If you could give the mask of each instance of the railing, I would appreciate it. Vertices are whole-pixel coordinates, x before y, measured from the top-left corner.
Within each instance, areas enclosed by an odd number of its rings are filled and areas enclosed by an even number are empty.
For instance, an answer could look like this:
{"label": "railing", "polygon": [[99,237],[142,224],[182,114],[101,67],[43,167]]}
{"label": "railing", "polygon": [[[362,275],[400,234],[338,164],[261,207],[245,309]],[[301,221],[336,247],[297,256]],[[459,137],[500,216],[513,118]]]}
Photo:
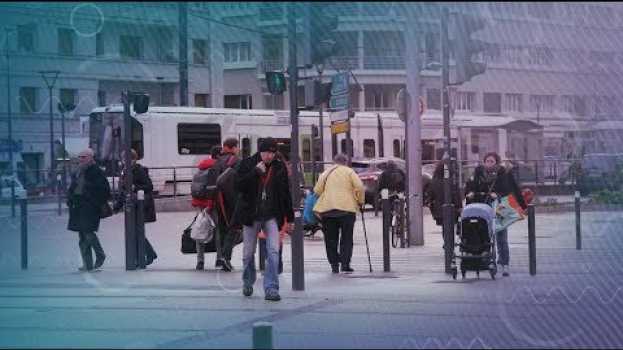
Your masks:
{"label": "railing", "polygon": [[329,59],[330,63],[326,66],[332,69],[347,70],[351,70],[360,69],[359,60],[359,56],[336,56]]}
{"label": "railing", "polygon": [[397,70],[401,70],[405,69],[405,58],[402,56],[364,56],[364,69],[374,69],[381,70],[379,69]]}
{"label": "railing", "polygon": [[263,73],[271,71],[280,71],[284,69],[284,64],[283,60],[263,60],[261,64],[261,73]]}

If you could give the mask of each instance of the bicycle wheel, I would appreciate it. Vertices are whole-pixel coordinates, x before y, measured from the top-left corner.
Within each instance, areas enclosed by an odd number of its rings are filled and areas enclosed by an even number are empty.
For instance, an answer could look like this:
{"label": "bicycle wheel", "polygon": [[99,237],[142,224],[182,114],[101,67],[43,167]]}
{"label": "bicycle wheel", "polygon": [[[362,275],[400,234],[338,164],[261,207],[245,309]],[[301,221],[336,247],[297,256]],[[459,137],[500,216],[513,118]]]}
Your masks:
{"label": "bicycle wheel", "polygon": [[397,248],[398,244],[399,237],[399,233],[397,225],[394,224],[390,226],[391,234],[391,243],[393,248]]}

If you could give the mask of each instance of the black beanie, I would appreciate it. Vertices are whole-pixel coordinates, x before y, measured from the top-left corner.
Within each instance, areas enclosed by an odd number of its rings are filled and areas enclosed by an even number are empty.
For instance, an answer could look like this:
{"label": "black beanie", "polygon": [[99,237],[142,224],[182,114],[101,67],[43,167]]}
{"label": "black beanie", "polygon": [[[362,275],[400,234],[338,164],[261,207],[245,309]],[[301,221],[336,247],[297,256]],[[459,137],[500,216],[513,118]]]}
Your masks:
{"label": "black beanie", "polygon": [[273,152],[273,153],[277,152],[277,145],[276,141],[272,138],[268,138],[264,139],[260,144],[259,148],[259,152]]}

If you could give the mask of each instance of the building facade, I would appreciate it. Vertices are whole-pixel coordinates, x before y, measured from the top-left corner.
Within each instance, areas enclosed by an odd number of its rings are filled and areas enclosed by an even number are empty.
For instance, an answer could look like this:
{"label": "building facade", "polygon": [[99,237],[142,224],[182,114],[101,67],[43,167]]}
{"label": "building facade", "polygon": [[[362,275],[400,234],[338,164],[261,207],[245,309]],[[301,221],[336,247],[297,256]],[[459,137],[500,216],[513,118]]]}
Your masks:
{"label": "building facade", "polygon": [[[545,127],[545,137],[540,145],[527,145],[520,154],[506,154],[502,157],[529,159],[534,147],[543,149],[545,155],[570,156],[569,135],[608,120],[620,120],[621,109],[617,103],[623,94],[619,78],[623,61],[623,49],[617,37],[623,26],[623,6],[616,3],[416,3],[329,2],[315,4],[340,17],[335,37],[339,51],[322,67],[325,82],[338,71],[350,70],[357,79],[351,90],[351,107],[359,111],[386,111],[395,109],[396,94],[406,83],[404,25],[418,25],[420,63],[440,62],[440,38],[439,23],[442,7],[483,17],[488,24],[477,36],[491,45],[480,58],[488,65],[486,73],[451,89],[451,104],[454,112],[506,116],[534,121]],[[88,113],[95,107],[119,102],[123,89],[147,91],[154,105],[180,105],[179,45],[180,5],[173,3],[2,3],[1,8],[2,32],[1,86],[5,86],[9,76],[10,96],[4,87],[0,102],[0,135],[7,136],[8,105],[10,100],[14,139],[22,142],[21,151],[16,153],[16,162],[28,185],[44,182],[51,160],[49,117],[51,100],[54,128],[53,140],[60,139],[60,115],[57,104],[76,105],[66,116],[66,147],[71,153],[86,145]],[[287,3],[235,2],[187,4],[188,101],[191,106],[235,108],[288,109],[288,92],[281,96],[272,96],[267,91],[264,72],[285,69],[288,61]],[[428,111],[441,110],[441,81],[439,71],[421,69],[421,93]],[[469,129],[463,137],[485,149],[502,137],[498,134]],[[60,70],[50,98],[49,89],[40,71]],[[298,21],[297,60],[302,62],[304,33],[302,22]],[[521,144],[527,141],[510,133],[502,135],[505,142]],[[620,143],[596,144],[589,151],[600,152],[602,148],[621,147]],[[405,6],[413,6],[417,17],[404,19]],[[300,71],[300,76],[316,76],[315,67]],[[8,168],[6,154],[0,157],[0,170]],[[469,153],[466,158],[477,158],[479,154]]]}

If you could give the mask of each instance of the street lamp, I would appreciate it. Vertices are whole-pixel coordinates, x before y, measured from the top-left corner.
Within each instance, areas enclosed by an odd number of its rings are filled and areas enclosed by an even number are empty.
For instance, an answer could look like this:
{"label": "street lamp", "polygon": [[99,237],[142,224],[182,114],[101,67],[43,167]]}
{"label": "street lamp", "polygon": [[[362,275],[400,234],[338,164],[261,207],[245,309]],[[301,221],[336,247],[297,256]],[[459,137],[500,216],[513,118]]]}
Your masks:
{"label": "street lamp", "polygon": [[13,153],[13,145],[12,122],[11,100],[10,83],[11,85],[10,78],[11,73],[10,66],[9,35],[12,32],[16,32],[16,29],[12,28],[5,28],[6,39],[5,42],[5,48],[7,71],[7,110],[8,126],[7,124],[8,132],[8,142],[9,146],[8,150],[9,156],[9,171],[11,175],[11,213],[12,217],[15,217],[15,178],[16,180]]}
{"label": "street lamp", "polygon": [[53,135],[54,137],[53,122],[53,112],[52,97],[53,89],[59,74],[61,71],[55,70],[53,71],[41,71],[37,72],[41,75],[49,91],[49,113],[50,135],[50,156],[51,160],[50,165],[50,176],[53,176],[55,170],[54,168],[55,164],[54,157],[54,142]]}
{"label": "street lamp", "polygon": [[63,168],[62,185],[63,191],[67,190],[66,183],[67,185],[67,161],[66,157],[65,122],[65,112],[69,112],[74,111],[76,107],[72,104],[64,105],[60,102],[56,105],[58,109],[61,114],[61,132],[62,144]]}

